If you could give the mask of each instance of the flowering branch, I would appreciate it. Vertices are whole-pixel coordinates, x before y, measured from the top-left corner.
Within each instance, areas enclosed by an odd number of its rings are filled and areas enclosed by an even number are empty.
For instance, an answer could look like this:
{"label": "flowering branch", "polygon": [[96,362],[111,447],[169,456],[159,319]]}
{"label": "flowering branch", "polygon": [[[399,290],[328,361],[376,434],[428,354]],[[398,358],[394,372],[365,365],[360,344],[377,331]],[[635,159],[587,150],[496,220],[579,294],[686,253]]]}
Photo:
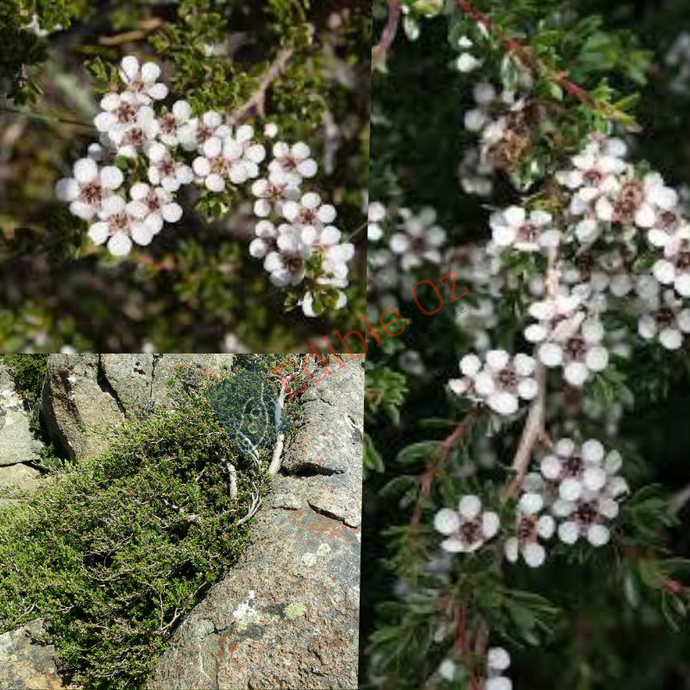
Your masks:
{"label": "flowering branch", "polygon": [[243,122],[255,111],[260,117],[264,117],[264,108],[267,93],[271,86],[285,71],[294,53],[293,48],[285,48],[279,52],[276,58],[270,65],[264,74],[258,87],[251,96],[248,101],[231,112],[228,117],[229,124],[234,125]]}
{"label": "flowering branch", "polygon": [[420,522],[421,517],[422,503],[429,495],[433,481],[439,470],[445,463],[455,445],[469,430],[480,418],[484,414],[484,410],[479,406],[474,406],[462,421],[458,423],[452,433],[441,442],[442,452],[438,458],[430,463],[420,477],[420,483],[421,487],[417,502],[410,523],[411,528]]}
{"label": "flowering branch", "polygon": [[530,48],[517,40],[505,35],[487,15],[476,8],[467,0],[454,0],[464,13],[489,34],[493,35],[504,47],[507,51],[516,57],[524,66],[537,75],[543,74],[572,96],[584,104],[599,110],[607,117],[619,122],[631,131],[640,131],[639,127],[631,123],[630,119],[609,103],[600,103],[587,91],[569,78],[568,72],[553,70],[539,60]]}
{"label": "flowering branch", "polygon": [[384,63],[389,50],[396,37],[402,12],[400,0],[389,0],[388,7],[388,19],[383,31],[379,43],[372,49],[372,72],[380,65]]}
{"label": "flowering branch", "polygon": [[[530,463],[535,444],[539,441],[549,443],[545,428],[546,369],[542,361],[537,356],[536,361],[535,372],[538,388],[538,392],[530,408],[527,419],[511,468],[513,476],[506,486],[504,492],[504,498],[514,497],[520,489]],[[557,250],[555,246],[549,249],[546,279],[546,288],[548,297],[554,299],[558,293]]]}

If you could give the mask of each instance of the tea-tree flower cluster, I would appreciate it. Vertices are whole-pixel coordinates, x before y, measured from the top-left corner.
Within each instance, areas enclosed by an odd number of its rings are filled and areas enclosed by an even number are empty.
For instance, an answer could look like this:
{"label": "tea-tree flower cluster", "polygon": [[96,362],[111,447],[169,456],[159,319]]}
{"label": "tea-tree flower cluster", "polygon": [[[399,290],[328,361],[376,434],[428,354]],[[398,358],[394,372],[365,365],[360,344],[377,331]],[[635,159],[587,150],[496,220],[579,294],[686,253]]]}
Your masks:
{"label": "tea-tree flower cluster", "polygon": [[627,482],[620,474],[623,462],[619,451],[606,451],[602,443],[595,439],[590,439],[578,444],[568,437],[557,440],[553,451],[542,459],[539,466],[540,475],[544,481],[542,495],[549,501],[551,513],[559,523],[557,531],[560,540],[567,544],[573,544],[580,539],[584,539],[592,546],[601,547],[610,541],[610,524],[619,514],[619,501],[629,491]]}
{"label": "tea-tree flower cluster", "polygon": [[[112,255],[125,256],[135,244],[145,246],[168,225],[181,221],[182,208],[175,196],[193,182],[212,194],[247,185],[255,198],[254,211],[259,220],[250,253],[263,260],[272,282],[279,286],[297,286],[308,277],[311,287],[303,292],[298,302],[308,306],[303,310],[312,317],[316,312],[313,306],[315,293],[335,292],[331,307],[340,308],[347,302],[344,291],[348,284],[348,265],[355,251],[352,244],[341,241],[341,232],[333,225],[336,215],[335,207],[322,202],[318,193],[303,189],[303,182],[317,175],[318,167],[306,143],[275,142],[268,153],[251,124],[233,124],[229,115],[214,111],[195,113],[188,101],[170,99],[168,87],[160,80],[161,68],[153,62],[140,63],[135,56],[124,57],[119,70],[120,87],[104,95],[94,122],[100,141],[90,146],[88,156],[76,162],[72,177],[60,180],[55,188],[59,198],[70,203],[71,213],[91,222],[88,235],[95,244],[106,244]],[[267,126],[263,135],[268,139],[277,136],[277,128]]]}

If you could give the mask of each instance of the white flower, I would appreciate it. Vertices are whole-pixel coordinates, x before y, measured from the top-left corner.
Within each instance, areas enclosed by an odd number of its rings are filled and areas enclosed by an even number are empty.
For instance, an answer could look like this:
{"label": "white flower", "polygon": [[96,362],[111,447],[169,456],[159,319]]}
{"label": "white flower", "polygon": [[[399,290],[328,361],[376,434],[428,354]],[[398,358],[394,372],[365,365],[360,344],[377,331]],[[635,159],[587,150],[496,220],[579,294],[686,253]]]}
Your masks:
{"label": "white flower", "polygon": [[162,100],[168,95],[168,87],[163,83],[157,82],[161,72],[160,68],[156,63],[147,62],[140,66],[139,62],[135,56],[125,56],[121,62],[120,76],[127,89],[126,93],[131,93],[142,103],[149,103],[153,100]]}
{"label": "white flower", "polygon": [[478,59],[470,53],[464,52],[459,55],[455,62],[457,70],[463,73],[469,73],[474,71],[482,65],[482,61]]}
{"label": "white flower", "polygon": [[600,322],[594,318],[582,322],[575,332],[570,332],[566,329],[554,331],[549,339],[540,345],[537,351],[537,356],[546,367],[562,367],[565,379],[573,386],[580,387],[590,378],[591,373],[603,371],[608,365],[609,357],[608,351],[601,343],[604,336],[604,329]]}
{"label": "white flower", "polygon": [[395,233],[390,240],[390,247],[393,252],[401,256],[401,265],[404,271],[408,271],[412,268],[427,262],[439,264],[442,260],[440,249],[446,241],[446,233],[440,226],[436,225],[436,213],[433,208],[428,207],[423,209],[416,215],[408,209],[400,209],[400,214],[402,218],[402,232]]}
{"label": "white flower", "polygon": [[308,192],[302,196],[299,201],[286,201],[282,207],[282,216],[290,223],[301,228],[309,227],[320,229],[327,225],[331,224],[335,220],[337,213],[335,207],[329,204],[322,203],[320,196],[314,192]]}
{"label": "white flower", "polygon": [[595,216],[603,220],[610,220],[613,212],[611,198],[620,188],[620,183],[618,178],[626,168],[626,163],[616,156],[604,154],[590,145],[583,152],[572,158],[573,168],[556,174],[556,179],[563,185],[574,192],[569,210],[575,215],[582,215],[593,211]]}
{"label": "white flower", "polygon": [[102,210],[104,201],[110,196],[112,191],[119,188],[123,181],[123,173],[115,166],[106,166],[100,169],[95,161],[89,158],[77,160],[73,168],[73,178],[63,178],[56,183],[56,194],[59,199],[70,203],[70,212],[77,217],[84,219],[91,219]]}
{"label": "white flower", "polygon": [[[232,333],[227,333],[222,344],[221,352],[226,353],[241,353],[248,352],[249,348],[243,343]],[[254,591],[249,591],[249,598],[253,599],[255,595]]]}
{"label": "white flower", "polygon": [[223,191],[228,180],[234,184],[241,184],[247,181],[247,174],[244,166],[240,163],[241,149],[231,138],[227,137],[224,141],[214,137],[210,139],[203,145],[204,155],[196,158],[193,162],[193,169],[196,175],[201,178],[207,188],[212,191],[217,192]]}
{"label": "white flower", "polygon": [[226,180],[235,185],[242,184],[259,175],[258,163],[263,160],[265,153],[264,147],[252,142],[253,130],[250,126],[241,126],[235,134],[230,133],[223,137],[211,136],[200,146],[204,154],[196,158],[193,163],[194,172],[202,179],[209,190],[219,192],[225,190]]}
{"label": "white flower", "polygon": [[672,208],[658,212],[655,222],[647,231],[647,239],[652,246],[656,247],[663,248],[672,240],[677,237],[682,233],[687,233],[689,226],[687,221],[683,216],[679,208]]}
{"label": "white flower", "polygon": [[151,183],[156,186],[161,185],[167,192],[175,192],[183,185],[191,183],[194,177],[191,169],[180,160],[175,159],[164,145],[158,142],[155,142],[148,147],[148,156],[150,164],[148,168],[148,178]]}
{"label": "white flower", "polygon": [[540,470],[543,477],[554,486],[560,499],[564,501],[576,501],[588,492],[598,493],[604,489],[611,474],[620,467],[620,454],[616,451],[612,451],[607,454],[602,444],[597,439],[590,439],[579,445],[568,438],[562,438],[557,441],[551,454],[546,455],[541,461]]}
{"label": "white flower", "polygon": [[522,495],[517,507],[517,518],[515,532],[515,536],[508,538],[504,545],[506,557],[510,562],[516,562],[521,554],[528,566],[535,568],[540,566],[545,562],[546,552],[543,546],[539,543],[539,539],[549,539],[554,534],[556,526],[555,520],[549,515],[538,515],[544,507],[544,500],[540,494],[527,492]]}
{"label": "white flower", "polygon": [[246,174],[246,179],[253,179],[259,176],[259,164],[262,163],[266,156],[266,151],[263,145],[254,140],[254,129],[249,125],[242,125],[236,129],[232,138],[235,143],[240,147],[241,151],[239,157],[239,161],[244,167]]}
{"label": "white flower", "polygon": [[529,252],[538,252],[545,248],[557,245],[560,238],[560,232],[552,228],[552,215],[543,211],[533,211],[528,214],[523,207],[512,206],[503,211],[493,214],[490,221],[494,243],[500,247],[507,247],[511,246],[520,251]]}
{"label": "white flower", "polygon": [[662,346],[670,350],[675,350],[681,347],[685,334],[690,333],[690,309],[686,308],[681,300],[675,296],[671,290],[665,290],[660,296],[656,296],[650,299],[650,309],[641,314],[638,324],[638,334],[646,340],[658,339]]}
{"label": "white flower", "polygon": [[134,127],[138,127],[145,123],[155,119],[155,112],[150,106],[141,104],[134,94],[125,92],[123,93],[108,93],[100,101],[101,112],[94,119],[94,125],[101,132],[105,132],[109,135],[116,130],[124,130]]}
{"label": "white flower", "polygon": [[494,647],[487,650],[487,677],[484,690],[512,690],[512,682],[504,673],[510,667],[511,661],[509,653],[503,647]]}
{"label": "white flower", "polygon": [[460,368],[465,377],[461,379],[450,380],[448,385],[452,392],[483,402],[500,415],[511,415],[518,411],[519,399],[532,400],[539,391],[535,377],[535,362],[532,357],[518,352],[513,358],[504,350],[490,350],[485,354],[486,360],[485,365],[477,355],[466,355],[460,362]]}
{"label": "white flower", "polygon": [[303,142],[298,142],[292,145],[285,142],[276,142],[272,149],[273,160],[269,164],[269,170],[280,174],[285,177],[292,186],[299,186],[304,178],[311,178],[315,176],[318,170],[318,165],[311,157],[310,148]]}
{"label": "white flower", "polygon": [[368,239],[371,241],[379,241],[383,236],[383,229],[380,224],[386,219],[387,213],[386,208],[381,202],[370,202],[367,207],[368,227]]}
{"label": "white flower", "polygon": [[178,140],[184,149],[190,151],[196,149],[200,154],[204,144],[212,138],[223,139],[231,134],[231,127],[224,123],[223,118],[220,114],[214,111],[208,111],[197,118],[193,118],[179,128],[178,133]]}
{"label": "white flower", "polygon": [[438,672],[441,677],[448,681],[453,681],[455,677],[457,670],[457,665],[451,659],[446,659],[439,665]]}
{"label": "white flower", "polygon": [[585,538],[593,547],[600,547],[606,545],[610,540],[610,530],[608,525],[619,513],[618,503],[613,498],[603,495],[595,495],[588,499],[584,498],[567,505],[565,509],[568,513],[568,517],[558,526],[558,536],[560,540],[569,545],[576,543],[580,538]]}
{"label": "white flower", "polygon": [[664,259],[660,259],[652,266],[652,273],[661,284],[674,286],[676,292],[683,297],[690,297],[690,228],[682,230],[673,238],[668,240],[664,248]]}
{"label": "white flower", "polygon": [[498,533],[500,526],[500,521],[498,516],[495,512],[483,510],[481,499],[475,495],[465,495],[460,499],[457,511],[445,508],[437,512],[434,519],[435,530],[447,537],[440,545],[444,550],[451,553],[469,553],[475,551]]}
{"label": "white flower", "polygon": [[639,201],[634,216],[634,222],[639,228],[648,229],[654,227],[659,220],[661,215],[674,210],[678,204],[678,194],[671,188],[666,185],[661,175],[657,173],[649,173],[642,179],[642,197]]}
{"label": "white flower", "polygon": [[299,189],[291,182],[289,178],[279,171],[273,171],[269,173],[268,178],[261,178],[255,181],[252,185],[252,192],[257,198],[254,204],[254,214],[261,218],[269,216],[273,212],[280,214],[282,210],[282,203],[289,200],[294,201],[299,198]]}
{"label": "white flower", "polygon": [[163,114],[158,118],[159,138],[166,145],[172,147],[177,146],[179,142],[180,129],[188,122],[191,116],[191,106],[187,101],[179,100],[174,103],[171,111]]}
{"label": "white flower", "polygon": [[258,236],[251,242],[249,247],[250,255],[256,258],[264,258],[269,252],[277,249],[277,239],[280,234],[287,230],[288,225],[276,227],[273,223],[267,220],[260,220],[255,227],[255,234]]}
{"label": "white flower", "polygon": [[264,268],[271,274],[270,279],[273,284],[278,286],[297,285],[302,281],[305,275],[306,260],[311,256],[312,252],[310,245],[303,242],[298,228],[286,224],[283,225],[276,241],[277,251],[269,252],[264,261]]}
{"label": "white flower", "polygon": [[174,202],[171,194],[162,187],[152,187],[144,183],[137,183],[129,190],[133,202],[127,205],[129,213],[139,219],[151,230],[153,234],[157,234],[163,228],[164,222],[173,223],[179,221],[182,215],[182,209],[180,205]]}
{"label": "white flower", "polygon": [[270,139],[275,138],[279,131],[278,125],[274,123],[267,123],[263,129],[264,136]]}
{"label": "white flower", "polygon": [[147,149],[149,144],[154,140],[158,133],[158,124],[151,110],[145,107],[140,110],[140,116],[136,125],[128,127],[116,127],[108,131],[107,135],[112,146],[116,149],[116,153],[129,158],[133,158],[137,156],[139,152]]}
{"label": "white flower", "polygon": [[128,205],[123,197],[113,196],[106,201],[102,215],[103,220],[94,223],[89,227],[88,235],[95,244],[102,244],[106,243],[109,250],[114,256],[123,256],[128,254],[132,247],[132,242],[142,245],[149,245],[154,233],[138,216],[139,209],[133,201]]}

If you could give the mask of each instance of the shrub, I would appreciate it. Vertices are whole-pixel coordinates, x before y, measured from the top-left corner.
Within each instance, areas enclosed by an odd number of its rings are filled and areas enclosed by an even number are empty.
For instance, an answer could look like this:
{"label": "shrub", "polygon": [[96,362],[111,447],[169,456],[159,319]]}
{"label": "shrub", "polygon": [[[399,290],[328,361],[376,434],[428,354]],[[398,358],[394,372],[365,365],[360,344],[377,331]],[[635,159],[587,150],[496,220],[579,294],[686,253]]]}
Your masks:
{"label": "shrub", "polygon": [[[372,97],[372,141],[369,269],[371,322],[386,307],[396,307],[409,328],[400,338],[380,335],[387,358],[367,370],[366,521],[363,614],[368,642],[363,681],[368,688],[446,688],[454,690],[676,688],[687,684],[690,547],[687,536],[687,425],[679,411],[688,407],[689,298],[687,159],[682,118],[690,91],[686,3],[531,0],[390,0],[374,2],[377,39]],[[438,318],[433,337],[403,348],[410,333],[423,333]],[[470,296],[449,305],[466,287]]]}
{"label": "shrub", "polygon": [[[178,409],[128,424],[114,432],[114,440],[107,451],[50,480],[38,492],[0,516],[0,630],[6,631],[39,616],[47,621],[47,639],[57,647],[60,668],[88,688],[120,689],[140,687],[182,616],[189,611],[211,584],[218,581],[248,544],[247,524],[240,522],[256,499],[266,492],[269,482],[266,473],[237,455],[235,448],[201,392],[191,391],[181,398]],[[227,461],[237,468],[237,499],[231,498]]]}

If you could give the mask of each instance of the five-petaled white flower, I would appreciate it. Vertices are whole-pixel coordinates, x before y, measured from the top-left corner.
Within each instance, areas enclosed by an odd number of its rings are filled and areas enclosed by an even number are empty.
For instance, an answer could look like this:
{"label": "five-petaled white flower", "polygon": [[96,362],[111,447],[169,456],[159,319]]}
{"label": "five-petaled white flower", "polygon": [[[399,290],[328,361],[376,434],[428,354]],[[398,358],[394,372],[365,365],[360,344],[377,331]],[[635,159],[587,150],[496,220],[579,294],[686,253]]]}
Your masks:
{"label": "five-petaled white flower", "polygon": [[123,58],[121,62],[120,76],[127,89],[127,93],[131,93],[142,103],[149,103],[153,100],[164,100],[168,94],[168,87],[163,83],[157,81],[161,73],[161,69],[156,63],[148,62],[141,65],[136,57],[130,55]]}
{"label": "five-petaled white flower", "polygon": [[168,149],[162,144],[158,142],[154,142],[148,149],[148,155],[150,164],[148,168],[148,178],[151,183],[156,186],[161,185],[167,192],[175,192],[183,185],[189,184],[193,179],[194,175],[190,167],[185,164],[180,160],[173,157]]}
{"label": "five-petaled white flower", "polygon": [[554,518],[547,514],[540,514],[545,506],[544,498],[538,493],[525,492],[518,501],[515,534],[507,539],[504,545],[506,558],[512,562],[517,562],[521,554],[528,566],[535,568],[540,566],[545,562],[546,552],[539,539],[551,539],[557,527]]}
{"label": "five-petaled white flower", "polygon": [[188,122],[191,116],[191,106],[187,101],[181,100],[177,100],[173,105],[171,110],[159,116],[157,121],[160,134],[159,137],[162,143],[170,147],[174,147],[178,145],[181,128]]}
{"label": "five-petaled white flower", "polygon": [[110,253],[116,256],[125,256],[130,252],[133,242],[144,246],[150,244],[154,233],[143,221],[138,215],[139,209],[134,202],[127,203],[124,198],[118,196],[108,197],[101,215],[102,219],[90,226],[88,233],[89,238],[97,245],[106,243]]}
{"label": "five-petaled white flower", "polygon": [[483,510],[481,499],[475,495],[465,495],[460,499],[457,511],[452,509],[444,508],[437,512],[434,519],[435,530],[447,537],[441,544],[441,548],[450,553],[470,553],[477,550],[487,541],[495,537],[501,527],[499,517],[496,512]]}
{"label": "five-petaled white flower", "polygon": [[272,149],[273,160],[269,164],[269,171],[281,174],[292,186],[299,186],[305,178],[311,178],[315,176],[318,170],[318,165],[311,157],[310,148],[303,142],[298,142],[292,145],[282,141],[275,143]]}
{"label": "five-petaled white flower", "polygon": [[59,199],[70,203],[70,212],[77,217],[88,220],[92,218],[102,210],[104,200],[112,195],[112,191],[117,189],[122,185],[124,177],[121,171],[115,166],[106,166],[100,169],[95,161],[90,158],[85,158],[77,161],[73,168],[73,178],[63,178],[56,183],[56,193]]}
{"label": "five-petaled white flower", "polygon": [[428,207],[421,210],[418,214],[414,214],[411,210],[403,208],[399,212],[402,219],[402,231],[392,235],[390,239],[390,248],[396,254],[400,255],[402,270],[407,271],[426,262],[440,264],[442,260],[440,248],[444,245],[446,238],[446,233],[436,222],[436,212]]}
{"label": "five-petaled white flower", "polygon": [[546,248],[556,246],[560,239],[560,232],[552,227],[553,218],[549,213],[537,210],[528,213],[523,207],[512,206],[491,216],[490,224],[493,231],[493,242],[500,247],[512,247],[517,250],[525,252],[539,252]]}
{"label": "five-petaled white flower", "polygon": [[144,183],[137,183],[130,189],[130,194],[133,201],[128,206],[129,212],[135,217],[141,219],[154,235],[161,231],[165,222],[172,223],[179,221],[182,215],[182,207],[174,201],[172,195],[162,187],[153,187]]}
{"label": "five-petaled white flower", "polygon": [[501,415],[512,415],[519,409],[519,399],[530,400],[536,396],[538,389],[535,373],[535,360],[527,354],[519,353],[512,357],[504,350],[489,350],[485,356],[485,364],[477,355],[471,354],[464,356],[460,362],[460,369],[464,378],[450,380],[448,386],[455,394],[468,397],[473,400],[484,402],[494,411]]}

